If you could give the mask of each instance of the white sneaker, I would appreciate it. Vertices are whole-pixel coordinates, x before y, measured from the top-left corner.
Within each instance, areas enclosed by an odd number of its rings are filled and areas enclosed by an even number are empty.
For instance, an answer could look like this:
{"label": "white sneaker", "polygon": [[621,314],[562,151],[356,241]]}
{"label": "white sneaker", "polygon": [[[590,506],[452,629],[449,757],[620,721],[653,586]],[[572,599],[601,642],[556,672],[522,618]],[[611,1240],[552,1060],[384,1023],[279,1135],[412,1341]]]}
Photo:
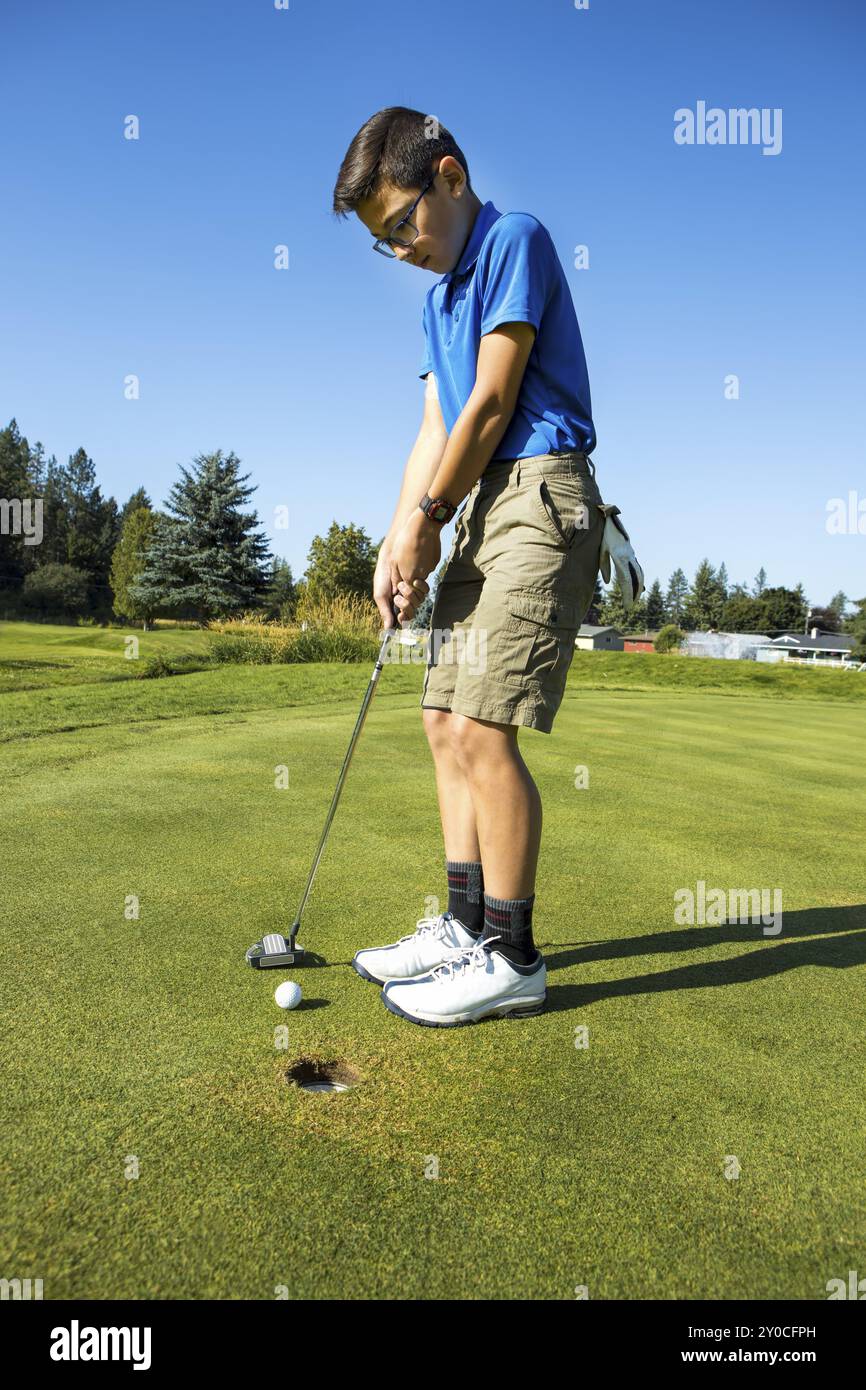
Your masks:
{"label": "white sneaker", "polygon": [[546,1006],[546,966],[539,952],[535,962],[527,966],[515,965],[497,950],[490,950],[491,942],[500,938],[494,937],[450,952],[446,960],[427,974],[411,980],[388,982],[382,992],[383,1003],[392,1012],[414,1023],[429,1026],[447,1027],[476,1022],[488,1016],[526,1017],[541,1013]]}
{"label": "white sneaker", "polygon": [[419,919],[414,933],[403,937],[396,943],[379,948],[364,949],[356,953],[351,964],[362,978],[380,984],[392,981],[404,981],[426,973],[446,959],[453,950],[470,947],[478,940],[449,911],[438,916]]}

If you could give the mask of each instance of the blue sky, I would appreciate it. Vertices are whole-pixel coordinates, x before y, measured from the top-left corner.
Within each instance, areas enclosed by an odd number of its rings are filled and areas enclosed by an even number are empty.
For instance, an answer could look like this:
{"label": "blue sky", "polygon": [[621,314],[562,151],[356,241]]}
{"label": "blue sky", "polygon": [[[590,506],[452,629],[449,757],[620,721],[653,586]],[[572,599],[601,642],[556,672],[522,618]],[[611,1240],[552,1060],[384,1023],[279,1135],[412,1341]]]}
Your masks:
{"label": "blue sky", "polygon": [[[731,580],[750,581],[762,564],[772,585],[803,582],[811,601],[866,595],[866,534],[827,534],[827,500],[866,492],[864,447],[862,6],[837,0],[628,0],[576,9],[572,0],[438,0],[434,6],[293,0],[281,11],[269,0],[151,0],[146,4],[4,0],[4,81],[0,95],[5,205],[0,231],[5,329],[0,342],[0,415],[61,460],[82,445],[94,459],[102,488],[122,502],[142,483],[161,506],[181,465],[203,452],[235,450],[257,488],[253,501],[274,548],[301,575],[312,538],[335,521],[362,525],[376,542],[387,528],[422,411],[420,306],[435,277],[371,253],[366,228],[329,212],[338,167],[355,130],[380,107],[401,103],[438,116],[463,146],[480,199],[537,216],[550,231],[569,277],[588,360],[602,495],[619,505],[648,578],[725,560]],[[759,145],[676,145],[673,112],[698,105],[782,109],[782,152],[766,156]],[[140,118],[140,140],[123,139],[123,119]],[[140,377],[140,400],[123,399],[128,374]],[[589,246],[589,269],[573,268],[573,247]],[[273,269],[276,245],[289,246],[289,270]],[[728,375],[739,378],[739,400],[724,398]],[[288,529],[274,526],[278,506],[289,507]]]}

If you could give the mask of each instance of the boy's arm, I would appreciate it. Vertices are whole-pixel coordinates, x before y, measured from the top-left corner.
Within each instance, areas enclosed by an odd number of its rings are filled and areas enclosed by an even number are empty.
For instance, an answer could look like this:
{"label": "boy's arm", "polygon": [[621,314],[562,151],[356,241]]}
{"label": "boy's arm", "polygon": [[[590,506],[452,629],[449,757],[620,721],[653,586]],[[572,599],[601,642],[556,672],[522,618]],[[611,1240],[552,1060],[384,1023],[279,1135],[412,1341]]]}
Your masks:
{"label": "boy's arm", "polygon": [[430,491],[430,484],[441,462],[448,440],[448,433],[442,416],[434,373],[430,372],[426,378],[424,412],[419,432],[406,465],[398,503],[384,542],[383,549],[389,550],[391,543],[406,521],[418,507],[423,496]]}
{"label": "boy's arm", "polygon": [[[535,336],[535,328],[526,321],[503,323],[481,338],[473,389],[445,443],[440,462],[426,488],[432,498],[444,498],[457,507],[487,467],[512,418]],[[410,492],[406,499],[405,522],[398,532],[389,532],[388,573],[407,589],[405,596],[414,595],[420,583],[427,587],[427,575],[433,572],[441,554],[440,526],[417,507],[422,497]],[[384,574],[377,569],[377,583],[384,583]],[[382,613],[378,594],[374,596]],[[395,583],[391,594],[399,592]]]}
{"label": "boy's arm", "polygon": [[429,488],[430,480],[438,467],[447,443],[448,435],[441,412],[435,378],[431,370],[426,377],[424,414],[419,432],[406,465],[401,489],[395,513],[379,551],[374,575],[373,596],[386,627],[392,626],[395,606],[402,622],[410,620],[430,588],[426,581],[418,580],[415,585],[403,584],[411,593],[402,593],[402,603],[395,605],[393,601],[401,581],[399,568],[393,563],[391,554],[393,543],[412,513],[416,512],[429,528],[433,525],[420,510],[418,504]]}
{"label": "boy's arm", "polygon": [[443,497],[455,505],[460,503],[483,472],[504,435],[515,410],[523,377],[536,335],[535,326],[523,320],[501,324],[480,338],[474,387],[446,442],[438,467],[429,482],[428,490],[431,497]]}

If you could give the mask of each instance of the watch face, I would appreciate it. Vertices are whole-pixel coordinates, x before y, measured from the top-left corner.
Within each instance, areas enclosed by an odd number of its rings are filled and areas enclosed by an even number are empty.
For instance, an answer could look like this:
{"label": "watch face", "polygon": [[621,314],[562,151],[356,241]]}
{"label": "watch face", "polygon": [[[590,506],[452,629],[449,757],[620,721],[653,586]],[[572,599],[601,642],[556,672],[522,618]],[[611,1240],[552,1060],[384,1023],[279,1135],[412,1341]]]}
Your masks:
{"label": "watch face", "polygon": [[447,518],[448,512],[448,508],[439,503],[435,508],[434,516],[436,520],[443,521]]}

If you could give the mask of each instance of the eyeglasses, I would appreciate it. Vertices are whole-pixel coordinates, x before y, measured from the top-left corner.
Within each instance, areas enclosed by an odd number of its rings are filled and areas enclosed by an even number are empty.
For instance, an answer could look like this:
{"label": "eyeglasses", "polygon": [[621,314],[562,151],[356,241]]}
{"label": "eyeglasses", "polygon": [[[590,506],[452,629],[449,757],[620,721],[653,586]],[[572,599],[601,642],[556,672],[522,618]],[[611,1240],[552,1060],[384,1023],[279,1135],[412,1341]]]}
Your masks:
{"label": "eyeglasses", "polygon": [[[420,201],[429,189],[435,180],[436,174],[434,173],[406,214],[396,225],[389,236],[378,239],[374,242],[372,249],[390,258],[394,258],[397,254],[389,247],[394,246],[407,247],[411,245],[419,234],[418,230],[409,219]],[[401,229],[407,229],[413,234],[407,237],[394,235]]]}

